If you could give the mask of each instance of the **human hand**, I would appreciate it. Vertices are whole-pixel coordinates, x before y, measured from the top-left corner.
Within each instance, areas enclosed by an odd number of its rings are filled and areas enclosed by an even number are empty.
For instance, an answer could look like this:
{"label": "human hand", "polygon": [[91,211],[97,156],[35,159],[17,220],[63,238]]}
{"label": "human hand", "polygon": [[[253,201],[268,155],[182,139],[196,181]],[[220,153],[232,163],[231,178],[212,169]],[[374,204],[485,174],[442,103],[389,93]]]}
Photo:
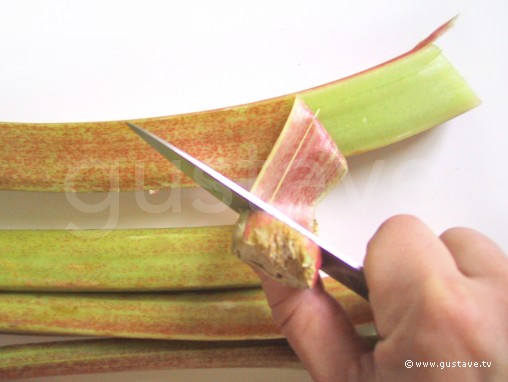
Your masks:
{"label": "human hand", "polygon": [[[321,283],[314,289],[300,290],[287,287],[267,277],[261,278],[275,321],[315,381],[500,381],[508,376],[508,363],[506,359],[508,348],[508,260],[493,242],[478,232],[464,228],[452,228],[437,238],[418,218],[400,215],[389,219],[382,225],[368,244],[364,269],[376,326],[380,339],[373,351],[355,331],[342,308],[324,289]],[[436,362],[436,367],[417,367],[417,362]],[[468,362],[477,362],[483,367],[468,367]]]}

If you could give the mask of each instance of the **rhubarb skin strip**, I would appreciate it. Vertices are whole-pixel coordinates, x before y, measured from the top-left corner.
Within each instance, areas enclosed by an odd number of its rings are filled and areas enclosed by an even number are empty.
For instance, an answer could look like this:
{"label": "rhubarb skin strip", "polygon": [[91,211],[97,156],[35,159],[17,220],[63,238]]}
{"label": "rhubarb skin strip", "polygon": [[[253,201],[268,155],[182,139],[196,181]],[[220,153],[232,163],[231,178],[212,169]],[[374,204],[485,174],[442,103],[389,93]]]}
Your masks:
{"label": "rhubarb skin strip", "polygon": [[[338,182],[347,171],[346,161],[321,123],[303,101],[297,97],[287,122],[253,186],[251,191],[266,202],[275,207],[309,230],[314,228],[314,206],[333,185]],[[321,250],[311,241],[267,214],[255,212],[241,215],[235,234],[234,250],[238,257],[275,279],[289,286],[300,288],[313,287],[318,279],[318,271],[321,265]]]}
{"label": "rhubarb skin strip", "polygon": [[[266,301],[265,294],[261,288],[223,291],[166,293],[29,293],[4,292],[0,293],[0,332],[13,333],[102,336],[138,338],[192,340],[233,340],[282,338],[282,334],[272,323],[271,310]],[[328,278],[323,281],[328,292],[339,302],[355,325],[372,322],[372,314],[368,302],[334,280]]]}
{"label": "rhubarb skin strip", "polygon": [[287,369],[302,368],[301,364],[295,354],[285,340],[229,341],[167,341],[124,339],[109,339],[99,339],[64,341],[47,343],[6,346],[0,348],[0,380],[64,375],[151,370],[223,368],[283,368]]}
{"label": "rhubarb skin strip", "polygon": [[253,287],[259,285],[259,279],[252,269],[231,254],[233,226],[208,227],[114,230],[110,231],[90,230],[71,231],[61,230],[0,230],[0,290],[26,291],[150,291]]}
{"label": "rhubarb skin strip", "polygon": [[271,151],[250,191],[311,231],[314,227],[314,207],[319,201],[347,172],[347,161],[327,132],[320,120],[300,97],[296,97],[293,107],[286,123]]}
{"label": "rhubarb skin strip", "polygon": [[[433,42],[452,23],[448,22],[411,51],[381,65],[347,78],[298,93],[244,105],[209,111],[165,117],[131,120],[170,141],[234,180],[254,178],[269,154],[291,110],[295,98],[298,94],[315,113],[319,110],[320,119],[344,155],[349,156],[387,145],[431,128],[467,111],[479,104],[477,97]],[[0,189],[42,191],[123,191],[139,189],[158,189],[189,185],[193,182],[181,174],[127,128],[125,121],[106,121],[75,123],[0,123]]]}

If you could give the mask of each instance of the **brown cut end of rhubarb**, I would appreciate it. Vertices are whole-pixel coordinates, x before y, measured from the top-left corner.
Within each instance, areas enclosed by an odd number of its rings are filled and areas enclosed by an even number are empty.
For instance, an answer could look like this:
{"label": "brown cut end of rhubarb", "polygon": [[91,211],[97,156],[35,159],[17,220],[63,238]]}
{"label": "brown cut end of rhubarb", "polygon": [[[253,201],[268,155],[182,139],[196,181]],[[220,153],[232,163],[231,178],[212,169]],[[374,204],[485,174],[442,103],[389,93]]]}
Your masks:
{"label": "brown cut end of rhubarb", "polygon": [[[297,96],[287,122],[254,184],[252,192],[310,230],[314,228],[314,206],[327,190],[347,172],[346,160],[316,116]],[[244,214],[240,217],[234,237],[234,251],[240,259],[259,269],[273,278],[293,287],[306,288],[315,286],[321,262],[320,249],[314,243],[283,223],[264,213],[257,212]]]}
{"label": "brown cut end of rhubarb", "polygon": [[316,244],[290,227],[267,214],[260,212],[241,214],[235,237],[235,250],[238,256],[245,262],[287,285],[298,288],[307,288],[312,287],[316,284],[318,273],[321,263],[320,249]]}

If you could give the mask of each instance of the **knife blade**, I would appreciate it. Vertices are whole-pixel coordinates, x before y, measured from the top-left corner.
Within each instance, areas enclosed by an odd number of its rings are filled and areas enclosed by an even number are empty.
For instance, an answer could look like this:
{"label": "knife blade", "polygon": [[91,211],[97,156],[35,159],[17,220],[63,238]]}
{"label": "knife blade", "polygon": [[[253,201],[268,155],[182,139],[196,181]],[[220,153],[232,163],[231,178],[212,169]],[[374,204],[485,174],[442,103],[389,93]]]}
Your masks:
{"label": "knife blade", "polygon": [[189,154],[159,137],[128,121],[127,125],[147,143],[192,179],[199,185],[238,213],[247,210],[265,212],[292,228],[312,241],[320,247],[322,258],[321,270],[361,296],[368,300],[368,292],[362,266],[357,260],[332,248],[319,237],[252,193]]}

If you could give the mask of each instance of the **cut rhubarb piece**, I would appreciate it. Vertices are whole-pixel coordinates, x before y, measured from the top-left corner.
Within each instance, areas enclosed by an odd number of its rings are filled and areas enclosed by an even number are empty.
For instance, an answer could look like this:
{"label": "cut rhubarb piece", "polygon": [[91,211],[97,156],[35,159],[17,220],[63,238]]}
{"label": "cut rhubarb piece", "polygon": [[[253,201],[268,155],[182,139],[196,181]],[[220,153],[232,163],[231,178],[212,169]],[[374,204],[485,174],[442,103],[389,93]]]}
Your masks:
{"label": "cut rhubarb piece", "polygon": [[[287,122],[274,146],[252,188],[252,192],[310,230],[314,229],[314,206],[327,190],[341,178],[347,171],[346,161],[321,123],[301,99],[297,98]],[[234,241],[234,252],[244,261],[289,286],[301,288],[308,288],[315,285],[321,263],[320,249],[310,240],[268,214],[255,212],[242,214],[238,223]]]}

